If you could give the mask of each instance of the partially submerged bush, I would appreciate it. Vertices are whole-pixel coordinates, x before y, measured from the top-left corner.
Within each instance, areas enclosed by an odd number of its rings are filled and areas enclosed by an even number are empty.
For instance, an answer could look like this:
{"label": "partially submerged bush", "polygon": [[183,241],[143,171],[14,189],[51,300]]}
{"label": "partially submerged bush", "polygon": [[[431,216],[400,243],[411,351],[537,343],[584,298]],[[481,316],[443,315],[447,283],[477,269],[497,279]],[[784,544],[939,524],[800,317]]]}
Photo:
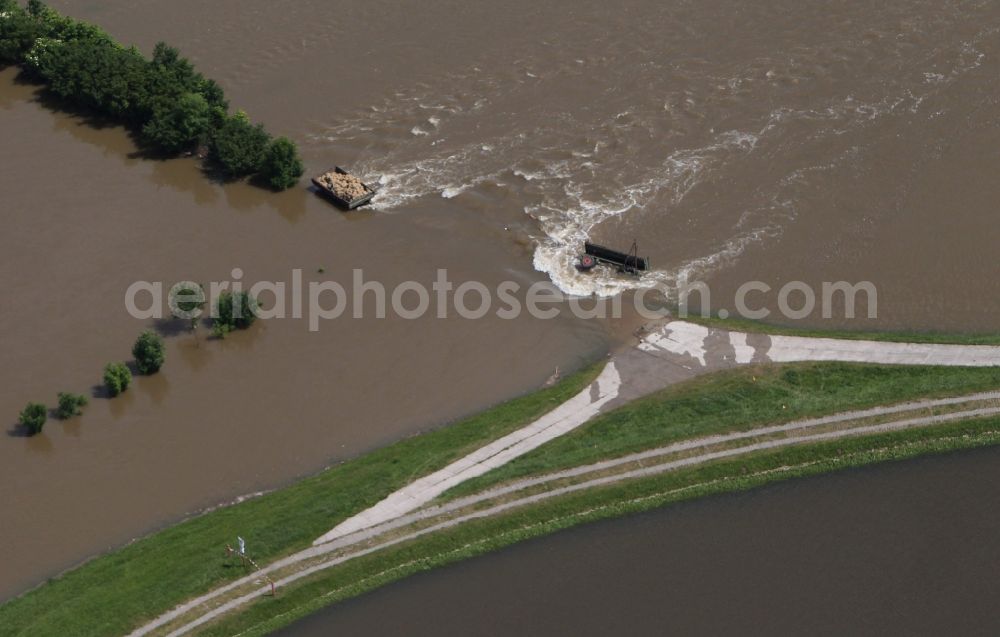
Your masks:
{"label": "partially submerged bush", "polygon": [[141,374],[147,375],[156,373],[161,368],[164,361],[164,347],[162,338],[154,332],[147,330],[142,333],[137,339],[133,347],[132,352],[135,358],[137,368]]}
{"label": "partially submerged bush", "polygon": [[176,153],[190,149],[206,137],[212,126],[212,111],[205,98],[196,93],[186,93],[176,100],[162,100],[153,106],[152,118],[142,127],[142,137],[145,144],[166,153]]}
{"label": "partially submerged bush", "polygon": [[44,425],[47,419],[47,408],[44,404],[29,402],[25,408],[20,412],[19,419],[20,424],[23,426],[29,435],[35,435],[41,432]]}
{"label": "partially submerged bush", "polygon": [[203,287],[193,282],[183,282],[172,289],[168,299],[171,311],[177,318],[186,318],[189,322],[189,326],[192,332],[196,331],[201,311],[206,302]]}
{"label": "partially submerged bush", "polygon": [[220,166],[227,177],[236,178],[252,175],[261,170],[264,157],[270,138],[262,125],[253,125],[244,112],[240,111],[236,115],[226,118],[225,122],[212,135],[210,145],[210,157]]}
{"label": "partially submerged bush", "polygon": [[131,382],[132,376],[131,372],[124,363],[110,363],[104,368],[103,380],[106,388],[111,396],[117,396],[128,388]]}
{"label": "partially submerged bush", "polygon": [[110,46],[102,40],[84,39],[66,42],[43,40],[30,51],[28,65],[46,82],[53,93],[68,102],[114,119],[137,125],[144,123],[151,108],[151,96],[148,89],[148,64],[137,50]]}
{"label": "partially submerged bush", "polygon": [[296,185],[304,173],[304,169],[295,144],[287,138],[279,137],[271,142],[266,149],[261,170],[261,176],[274,190],[284,190]]}
{"label": "partially submerged bush", "polygon": [[13,0],[0,0],[0,45],[0,63],[7,64],[14,64],[23,62],[24,57],[34,44],[36,39],[43,36],[45,32],[44,26]]}
{"label": "partially submerged bush", "polygon": [[258,305],[257,300],[247,292],[243,291],[235,293],[224,291],[219,296],[216,302],[216,307],[213,313],[213,332],[216,336],[223,337],[228,333],[236,329],[247,329],[255,322]]}
{"label": "partially submerged bush", "polygon": [[88,404],[88,399],[84,396],[79,394],[59,392],[58,397],[58,406],[56,412],[57,417],[61,419],[66,419],[82,414],[82,408]]}

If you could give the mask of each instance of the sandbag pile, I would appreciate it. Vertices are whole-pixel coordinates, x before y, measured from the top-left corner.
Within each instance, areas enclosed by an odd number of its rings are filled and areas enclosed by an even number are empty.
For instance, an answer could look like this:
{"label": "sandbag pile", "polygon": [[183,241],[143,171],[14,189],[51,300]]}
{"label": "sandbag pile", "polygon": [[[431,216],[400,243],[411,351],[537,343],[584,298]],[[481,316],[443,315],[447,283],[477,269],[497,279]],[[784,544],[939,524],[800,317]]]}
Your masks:
{"label": "sandbag pile", "polygon": [[358,177],[351,175],[339,173],[332,171],[319,176],[318,180],[323,186],[331,191],[338,197],[349,202],[366,195],[370,192]]}

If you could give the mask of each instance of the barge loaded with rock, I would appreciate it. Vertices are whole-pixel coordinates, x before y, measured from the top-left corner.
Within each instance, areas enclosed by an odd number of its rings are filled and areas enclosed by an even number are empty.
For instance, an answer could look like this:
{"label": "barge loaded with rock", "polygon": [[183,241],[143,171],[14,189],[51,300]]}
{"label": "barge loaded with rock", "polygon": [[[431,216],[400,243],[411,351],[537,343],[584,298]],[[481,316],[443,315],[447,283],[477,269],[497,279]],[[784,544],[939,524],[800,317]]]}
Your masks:
{"label": "barge loaded with rock", "polygon": [[368,203],[376,193],[378,187],[369,185],[356,176],[352,175],[337,165],[334,169],[313,178],[312,181],[318,192],[345,209],[351,210]]}

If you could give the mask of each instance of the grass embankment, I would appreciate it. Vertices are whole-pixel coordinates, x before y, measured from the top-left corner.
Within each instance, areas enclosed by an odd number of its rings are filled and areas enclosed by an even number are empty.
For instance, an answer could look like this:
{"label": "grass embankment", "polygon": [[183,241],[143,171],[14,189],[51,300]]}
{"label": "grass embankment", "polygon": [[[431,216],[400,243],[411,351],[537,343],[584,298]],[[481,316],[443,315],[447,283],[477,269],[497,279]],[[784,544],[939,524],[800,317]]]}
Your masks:
{"label": "grass embankment", "polygon": [[247,539],[250,555],[261,565],[305,547],[338,522],[366,508],[420,476],[436,470],[479,447],[526,424],[565,401],[586,387],[604,366],[602,361],[560,381],[556,386],[519,398],[447,427],[416,436],[333,467],[279,491],[198,516],[95,559],[0,607],[0,635],[122,635],[143,622],[210,588],[246,574],[242,568],[230,567],[222,557],[225,544],[233,544],[237,533]]}
{"label": "grass embankment", "polygon": [[678,319],[712,328],[763,334],[855,340],[865,340],[887,342],[900,342],[930,344],[987,345],[1000,345],[1000,334],[957,334],[941,332],[916,332],[828,330],[800,327],[793,327],[771,324],[759,321],[735,317],[723,319],[716,317],[691,316]]}
{"label": "grass embankment", "polygon": [[[220,549],[238,533],[247,538],[254,558],[262,564],[304,547],[341,520],[377,502],[392,491],[527,422],[572,396],[597,375],[596,366],[564,381],[556,387],[516,400],[450,427],[412,438],[331,469],[283,490],[195,518],[95,560],[1,607],[0,625],[12,634],[61,635],[69,625],[77,635],[118,635],[192,597],[244,574],[243,568],[227,568]],[[471,523],[332,568],[300,586],[287,587],[275,600],[263,600],[210,632],[222,634],[279,612],[287,622],[313,609],[414,572],[588,520],[656,506],[674,499],[753,486],[776,478],[777,474],[754,475],[770,467],[805,461],[823,463],[782,472],[781,476],[799,475],[903,455],[996,442],[989,425],[954,425],[764,454],[576,494],[482,522]],[[884,367],[827,363],[741,369],[683,384],[606,415],[483,479],[490,482],[608,457],[714,431],[745,428],[930,395],[967,393],[1000,386],[1000,369]],[[869,451],[892,442],[890,451]],[[679,487],[686,491],[652,496]],[[917,445],[900,452],[896,444]]]}
{"label": "grass embankment", "polygon": [[802,363],[779,366],[769,365],[722,371],[673,386],[601,416],[586,425],[492,471],[462,484],[445,494],[445,498],[478,492],[486,487],[513,479],[591,463],[665,445],[678,440],[747,429],[842,411],[861,409],[919,398],[965,393],[1000,387],[1000,368],[938,368],[870,365],[841,363]]}
{"label": "grass embankment", "polygon": [[990,418],[925,428],[759,453],[737,459],[630,481],[550,500],[498,516],[474,521],[357,559],[316,574],[298,585],[287,588],[276,598],[263,597],[239,614],[227,616],[203,629],[199,634],[222,637],[264,635],[326,606],[364,593],[407,576],[495,550],[528,539],[592,521],[648,510],[671,503],[721,493],[745,490],[781,480],[812,475],[875,463],[955,450],[1000,444],[1000,418]]}

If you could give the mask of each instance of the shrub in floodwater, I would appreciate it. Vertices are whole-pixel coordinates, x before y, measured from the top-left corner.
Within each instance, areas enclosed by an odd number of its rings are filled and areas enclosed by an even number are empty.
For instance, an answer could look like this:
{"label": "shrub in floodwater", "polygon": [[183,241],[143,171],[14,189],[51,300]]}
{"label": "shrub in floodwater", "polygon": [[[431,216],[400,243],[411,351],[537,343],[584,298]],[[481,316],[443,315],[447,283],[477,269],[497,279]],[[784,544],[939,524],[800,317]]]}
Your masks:
{"label": "shrub in floodwater", "polygon": [[154,332],[147,330],[142,333],[137,339],[132,349],[132,353],[135,358],[138,371],[142,374],[147,375],[156,373],[161,368],[164,361],[164,347],[162,338]]}
{"label": "shrub in floodwater", "polygon": [[174,154],[191,148],[206,136],[212,125],[212,110],[205,98],[196,93],[185,93],[179,99],[173,100],[161,99],[153,108],[152,118],[142,127],[142,139],[144,144],[166,153]]}
{"label": "shrub in floodwater", "polygon": [[108,363],[104,369],[103,380],[106,387],[111,396],[117,396],[128,388],[131,382],[132,376],[131,372],[124,363]]}
{"label": "shrub in floodwater", "polygon": [[266,149],[260,172],[261,177],[275,190],[285,190],[297,184],[304,172],[304,168],[294,143],[286,137],[279,137],[271,142]]}
{"label": "shrub in floodwater", "polygon": [[13,0],[0,0],[0,63],[8,64],[15,63],[21,63],[38,38],[44,36],[44,26]]}
{"label": "shrub in floodwater", "polygon": [[19,419],[20,424],[26,429],[29,435],[35,435],[41,432],[44,425],[47,419],[47,408],[44,404],[29,402],[25,408],[20,412]]}
{"label": "shrub in floodwater", "polygon": [[42,38],[30,51],[27,64],[36,74],[47,82],[52,93],[70,103],[123,122],[140,125],[146,121],[151,107],[151,97],[148,84],[148,64],[136,49],[126,49],[111,45],[102,40],[87,39],[65,42]]}
{"label": "shrub in floodwater", "polygon": [[261,125],[252,124],[246,114],[241,111],[235,115],[226,118],[224,122],[212,135],[210,141],[210,156],[221,168],[227,177],[236,178],[248,176],[259,172],[262,166],[266,149],[270,141],[270,137]]}
{"label": "shrub in floodwater", "polygon": [[188,283],[176,288],[172,293],[171,302],[171,311],[175,313],[180,312],[191,314],[198,314],[199,316],[191,316],[187,319],[192,332],[196,331],[198,324],[201,309],[205,304],[204,288],[196,283]]}
{"label": "shrub in floodwater", "polygon": [[257,317],[258,302],[252,295],[244,291],[233,293],[226,291],[221,293],[217,299],[215,310],[213,314],[213,333],[219,337],[223,337],[228,333],[236,329],[247,329],[253,324]]}
{"label": "shrub in floodwater", "polygon": [[193,66],[186,58],[182,57],[177,49],[162,42],[155,44],[153,55],[149,64],[150,70],[150,92],[157,96],[178,96],[188,93],[199,94],[212,109],[216,124],[221,124],[228,109],[228,102],[221,87],[213,80],[206,78],[195,70]]}
{"label": "shrub in floodwater", "polygon": [[82,408],[88,404],[87,398],[80,394],[61,392],[58,395],[58,404],[56,412],[57,417],[61,419],[67,419],[82,414]]}
{"label": "shrub in floodwater", "polygon": [[29,0],[27,7],[27,12],[41,28],[42,36],[63,42],[67,42],[87,39],[103,41],[106,45],[116,45],[110,35],[95,25],[62,15],[38,0]]}

